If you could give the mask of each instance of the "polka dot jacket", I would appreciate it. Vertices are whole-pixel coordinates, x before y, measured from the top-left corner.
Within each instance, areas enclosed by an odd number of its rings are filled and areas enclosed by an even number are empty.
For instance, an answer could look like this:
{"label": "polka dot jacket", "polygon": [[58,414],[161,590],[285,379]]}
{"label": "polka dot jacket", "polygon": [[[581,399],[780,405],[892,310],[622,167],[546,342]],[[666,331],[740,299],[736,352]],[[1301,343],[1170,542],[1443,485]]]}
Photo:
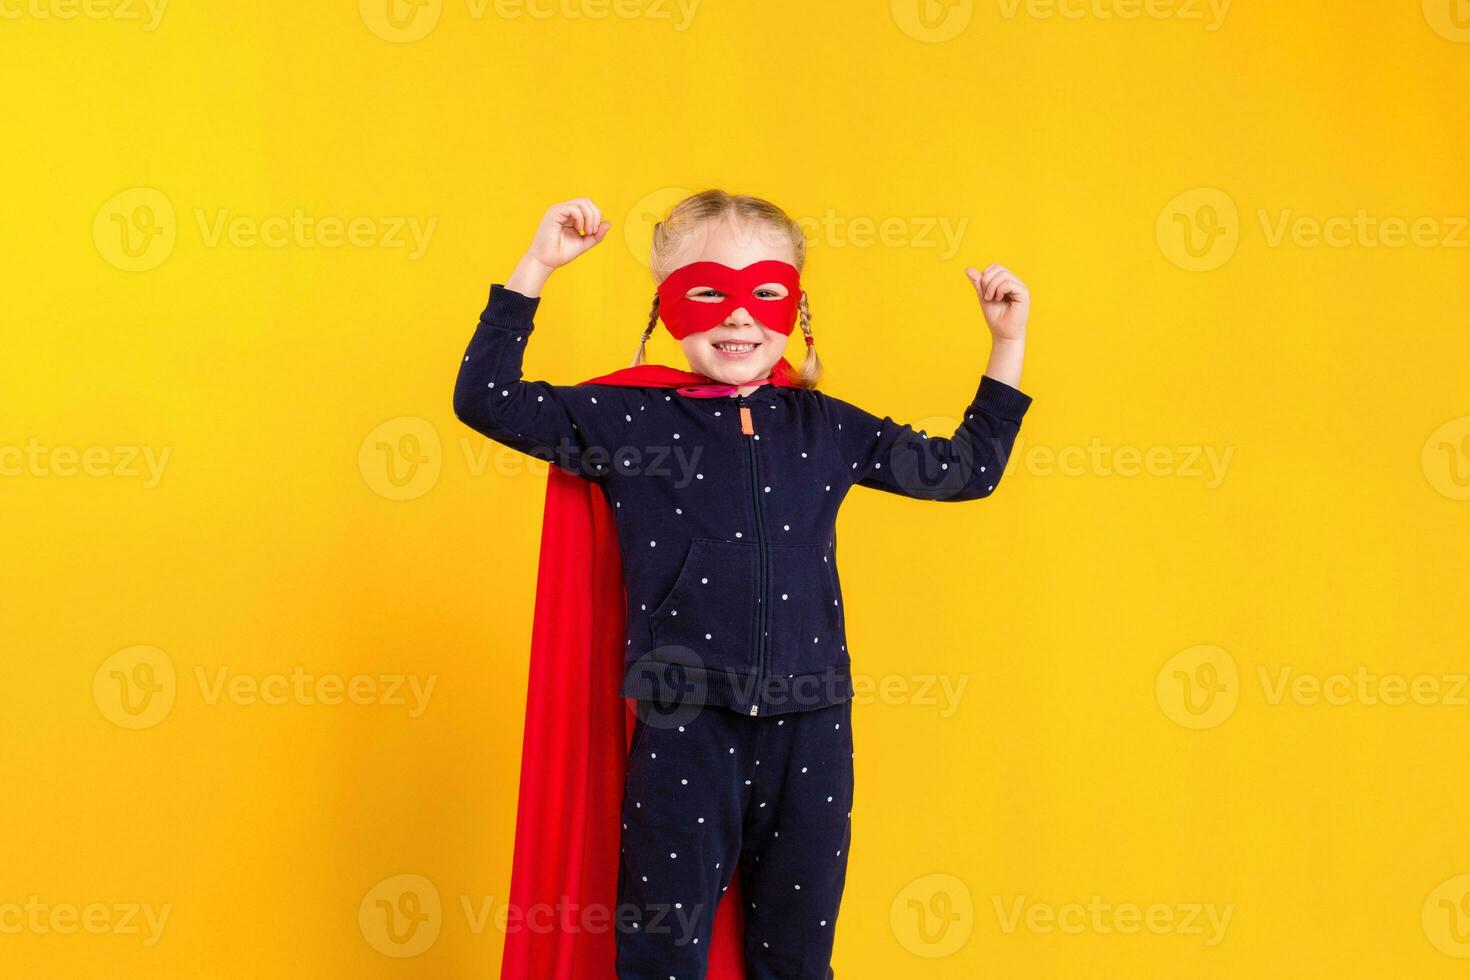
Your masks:
{"label": "polka dot jacket", "polygon": [[595,385],[559,386],[522,379],[522,361],[539,301],[495,284],[460,367],[453,403],[457,418],[484,435],[597,483],[614,511],[628,599],[624,696],[678,703],[719,705],[755,716],[829,707],[853,696],[833,527],[840,503],[855,484],[926,500],[961,501],[983,498],[995,491],[1031,397],[987,375],[951,438],[928,435],[816,391],[762,386],[746,397],[691,398],[663,389]]}

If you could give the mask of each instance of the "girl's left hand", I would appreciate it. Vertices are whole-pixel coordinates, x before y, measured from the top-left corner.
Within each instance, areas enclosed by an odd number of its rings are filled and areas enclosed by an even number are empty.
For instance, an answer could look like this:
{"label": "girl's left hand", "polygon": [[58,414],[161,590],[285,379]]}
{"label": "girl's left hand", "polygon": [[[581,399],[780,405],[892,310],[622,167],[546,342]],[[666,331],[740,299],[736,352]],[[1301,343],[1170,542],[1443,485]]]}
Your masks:
{"label": "girl's left hand", "polygon": [[1016,341],[1024,338],[1030,307],[1029,289],[1010,270],[997,263],[991,263],[982,272],[973,267],[966,268],[966,273],[977,293],[987,324],[995,341]]}

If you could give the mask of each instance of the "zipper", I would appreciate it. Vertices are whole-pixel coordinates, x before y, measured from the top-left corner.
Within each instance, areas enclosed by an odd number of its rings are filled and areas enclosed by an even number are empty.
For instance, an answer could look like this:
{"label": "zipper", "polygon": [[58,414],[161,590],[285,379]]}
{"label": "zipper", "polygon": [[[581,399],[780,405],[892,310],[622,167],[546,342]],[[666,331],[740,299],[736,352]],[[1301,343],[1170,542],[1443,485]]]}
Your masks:
{"label": "zipper", "polygon": [[762,506],[759,471],[755,445],[753,419],[747,398],[743,395],[738,397],[738,411],[742,434],[747,437],[747,450],[751,477],[750,488],[752,499],[758,552],[757,561],[757,591],[758,599],[756,669],[753,697],[754,701],[749,712],[749,716],[758,716],[759,702],[763,688],[763,675],[767,642],[767,606],[765,602],[768,576],[768,556]]}

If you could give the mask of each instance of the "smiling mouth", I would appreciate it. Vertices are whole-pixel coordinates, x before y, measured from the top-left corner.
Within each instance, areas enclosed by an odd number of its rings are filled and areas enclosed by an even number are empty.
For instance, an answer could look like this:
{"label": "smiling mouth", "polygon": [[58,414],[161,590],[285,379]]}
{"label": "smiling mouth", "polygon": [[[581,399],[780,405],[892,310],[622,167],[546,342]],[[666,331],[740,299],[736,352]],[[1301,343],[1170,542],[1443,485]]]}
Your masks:
{"label": "smiling mouth", "polygon": [[760,346],[760,342],[742,341],[718,341],[711,343],[713,347],[724,356],[730,358],[742,358],[750,355]]}

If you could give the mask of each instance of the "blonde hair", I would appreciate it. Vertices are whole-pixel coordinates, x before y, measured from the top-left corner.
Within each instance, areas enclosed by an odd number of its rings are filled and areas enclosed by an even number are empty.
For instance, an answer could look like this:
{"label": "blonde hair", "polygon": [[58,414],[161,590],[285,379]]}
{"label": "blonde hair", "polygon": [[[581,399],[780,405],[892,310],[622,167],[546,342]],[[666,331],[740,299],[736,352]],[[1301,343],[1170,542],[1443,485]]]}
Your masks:
{"label": "blonde hair", "polygon": [[[707,222],[722,217],[744,218],[752,229],[773,232],[792,248],[796,269],[803,270],[806,256],[806,237],[800,225],[775,204],[757,197],[730,194],[716,188],[689,196],[674,205],[664,219],[654,224],[650,268],[657,282],[662,282],[673,270],[673,258],[691,235]],[[807,347],[805,358],[794,377],[803,388],[814,388],[820,380],[823,368],[812,341],[812,320],[808,293],[804,290],[798,309],[798,321]],[[655,290],[651,311],[632,363],[634,367],[645,362],[645,348],[659,321],[659,298]]]}

